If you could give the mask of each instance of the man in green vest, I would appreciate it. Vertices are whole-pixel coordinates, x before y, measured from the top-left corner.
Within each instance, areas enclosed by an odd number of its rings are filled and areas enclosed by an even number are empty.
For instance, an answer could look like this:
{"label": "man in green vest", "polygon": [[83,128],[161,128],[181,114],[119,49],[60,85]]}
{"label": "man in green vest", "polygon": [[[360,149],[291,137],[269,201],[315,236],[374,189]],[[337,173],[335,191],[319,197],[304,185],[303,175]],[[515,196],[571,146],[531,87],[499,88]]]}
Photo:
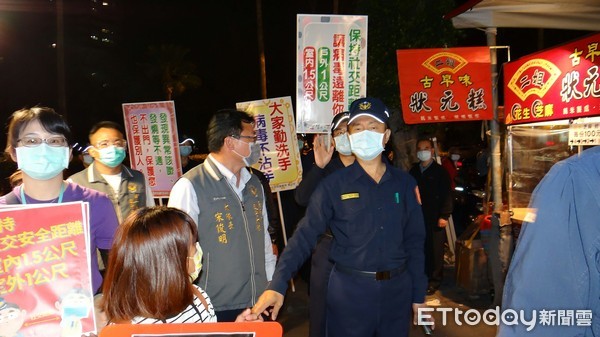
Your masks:
{"label": "man in green vest", "polygon": [[128,216],[130,212],[142,207],[156,205],[149,185],[144,175],[139,171],[126,167],[123,163],[126,153],[126,141],[120,125],[111,121],[103,121],[94,125],[89,134],[90,147],[87,151],[95,160],[85,169],[69,177],[69,180],[80,185],[102,192],[108,195],[112,202],[120,222]]}

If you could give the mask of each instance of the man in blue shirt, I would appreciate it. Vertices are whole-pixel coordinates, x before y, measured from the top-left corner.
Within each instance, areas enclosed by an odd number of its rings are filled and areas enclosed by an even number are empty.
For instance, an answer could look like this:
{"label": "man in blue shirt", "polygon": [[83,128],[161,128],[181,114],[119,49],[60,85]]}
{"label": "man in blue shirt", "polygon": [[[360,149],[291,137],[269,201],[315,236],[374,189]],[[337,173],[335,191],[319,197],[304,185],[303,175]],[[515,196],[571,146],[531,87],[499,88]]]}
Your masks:
{"label": "man in blue shirt", "polygon": [[535,188],[529,207],[532,211],[527,215],[522,227],[505,282],[502,306],[502,313],[512,310],[524,318],[515,318],[513,314],[505,314],[506,318],[501,320],[497,337],[533,336],[548,337],[581,336],[600,336],[600,228],[598,219],[600,212],[600,145],[581,153],[555,164]]}
{"label": "man in blue shirt", "polygon": [[282,305],[288,282],[311,252],[321,234],[329,227],[334,237],[330,258],[335,264],[330,277],[327,296],[327,332],[329,337],[344,336],[407,336],[412,312],[423,306],[427,280],[424,271],[424,249],[425,229],[415,180],[408,174],[382,160],[382,153],[391,133],[387,125],[389,114],[384,104],[376,98],[361,98],[351,104],[348,131],[352,151],[356,157],[356,162],[347,167],[340,169],[326,177],[314,192],[305,215],[279,260],[272,282],[253,308],[253,313],[261,313],[272,305],[271,317],[275,319]]}

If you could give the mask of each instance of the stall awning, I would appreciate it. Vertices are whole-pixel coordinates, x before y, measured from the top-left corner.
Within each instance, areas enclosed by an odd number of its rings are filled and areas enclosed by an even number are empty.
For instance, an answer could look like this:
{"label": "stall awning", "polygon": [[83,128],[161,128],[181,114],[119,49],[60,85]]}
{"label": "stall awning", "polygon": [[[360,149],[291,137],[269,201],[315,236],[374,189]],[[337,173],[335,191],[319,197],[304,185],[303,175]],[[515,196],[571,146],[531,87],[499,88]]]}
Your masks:
{"label": "stall awning", "polygon": [[600,0],[570,0],[566,1],[540,0],[470,0],[446,15],[445,19],[451,19],[455,28],[477,28],[500,27],[525,28],[541,28],[600,31]]}

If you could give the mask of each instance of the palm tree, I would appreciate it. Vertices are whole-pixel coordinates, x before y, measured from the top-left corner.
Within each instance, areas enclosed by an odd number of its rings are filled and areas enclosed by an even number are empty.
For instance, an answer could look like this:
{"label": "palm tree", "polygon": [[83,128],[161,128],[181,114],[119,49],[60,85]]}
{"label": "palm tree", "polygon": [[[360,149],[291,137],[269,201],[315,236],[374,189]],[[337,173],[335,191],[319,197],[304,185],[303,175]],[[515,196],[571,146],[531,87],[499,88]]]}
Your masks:
{"label": "palm tree", "polygon": [[196,65],[187,59],[190,50],[181,46],[173,45],[162,45],[158,46],[153,46],[149,47],[148,52],[149,62],[145,64],[149,78],[158,79],[162,82],[162,90],[167,100],[171,100],[176,96],[180,95],[188,89],[192,89],[201,85],[201,79],[196,73]]}

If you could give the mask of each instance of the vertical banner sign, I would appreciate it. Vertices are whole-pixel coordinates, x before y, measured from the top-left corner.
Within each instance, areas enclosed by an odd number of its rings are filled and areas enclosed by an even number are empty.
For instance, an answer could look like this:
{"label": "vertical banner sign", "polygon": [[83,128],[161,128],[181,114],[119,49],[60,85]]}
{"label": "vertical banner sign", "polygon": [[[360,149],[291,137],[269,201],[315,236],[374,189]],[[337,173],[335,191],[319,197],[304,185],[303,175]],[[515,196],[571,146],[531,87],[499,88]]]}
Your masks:
{"label": "vertical banner sign", "polygon": [[351,102],[366,95],[367,67],[367,16],[310,15],[298,14],[297,19],[297,127],[298,133],[328,133],[333,116],[348,109]]}
{"label": "vertical banner sign", "polygon": [[458,122],[482,120],[489,120],[493,118],[490,54],[489,47],[467,47],[465,48],[413,49],[397,51],[398,75],[399,79],[401,103],[404,121],[408,124],[446,122]]}
{"label": "vertical banner sign", "polygon": [[172,187],[182,173],[181,162],[179,151],[174,101],[163,101],[161,102],[131,103],[123,104],[123,109],[131,167],[144,173],[155,197],[168,197]]}
{"label": "vertical banner sign", "polygon": [[504,97],[506,124],[530,123],[535,122],[562,119],[567,119],[600,115],[600,33],[554,48],[527,56],[515,61],[505,64],[504,69],[505,88]]}
{"label": "vertical banner sign", "polygon": [[24,337],[45,336],[80,337],[83,333],[96,332],[91,280],[88,224],[89,204],[80,202],[0,207],[0,336],[20,336]]}
{"label": "vertical banner sign", "polygon": [[257,141],[261,149],[261,156],[259,162],[253,167],[263,172],[269,181],[272,192],[276,192],[293,189],[299,184],[302,176],[302,167],[294,123],[294,115],[290,96],[270,99],[237,103],[236,107],[254,116]]}

